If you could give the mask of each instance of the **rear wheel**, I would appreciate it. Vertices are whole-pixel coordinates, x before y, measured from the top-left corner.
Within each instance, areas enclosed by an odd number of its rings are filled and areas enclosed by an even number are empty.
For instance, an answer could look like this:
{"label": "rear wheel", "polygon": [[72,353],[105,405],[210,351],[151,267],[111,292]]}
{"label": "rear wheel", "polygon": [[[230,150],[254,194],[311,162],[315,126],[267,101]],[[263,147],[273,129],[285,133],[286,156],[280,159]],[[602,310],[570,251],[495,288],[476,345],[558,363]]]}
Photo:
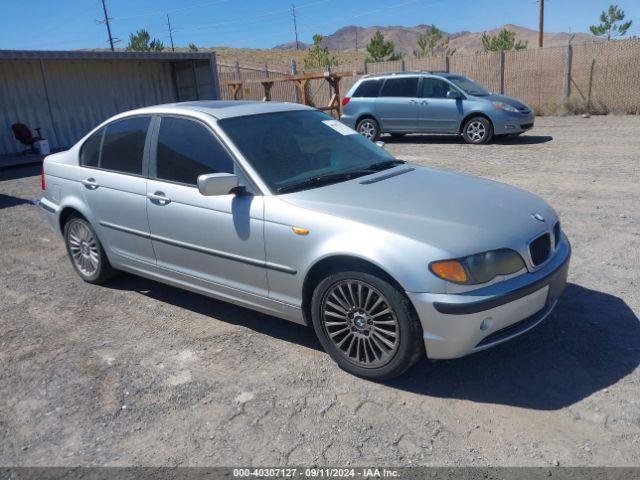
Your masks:
{"label": "rear wheel", "polygon": [[65,243],[70,260],[76,271],[85,282],[96,284],[100,284],[112,277],[116,272],[111,266],[100,242],[95,232],[89,223],[85,219],[75,215],[64,224],[64,237]]}
{"label": "rear wheel", "polygon": [[366,138],[372,141],[377,141],[380,136],[380,128],[378,122],[374,119],[370,117],[366,117],[361,119],[356,126],[356,131],[362,135]]}
{"label": "rear wheel", "polygon": [[384,380],[398,376],[412,366],[424,353],[424,346],[420,324],[408,300],[395,286],[373,274],[355,271],[332,274],[319,283],[314,292],[312,302],[312,317],[314,329],[324,348],[338,365],[348,372],[361,377],[374,380]]}
{"label": "rear wheel", "polygon": [[483,117],[473,117],[467,121],[463,127],[462,134],[465,141],[470,144],[485,144],[489,142],[493,136],[493,128],[490,121]]}

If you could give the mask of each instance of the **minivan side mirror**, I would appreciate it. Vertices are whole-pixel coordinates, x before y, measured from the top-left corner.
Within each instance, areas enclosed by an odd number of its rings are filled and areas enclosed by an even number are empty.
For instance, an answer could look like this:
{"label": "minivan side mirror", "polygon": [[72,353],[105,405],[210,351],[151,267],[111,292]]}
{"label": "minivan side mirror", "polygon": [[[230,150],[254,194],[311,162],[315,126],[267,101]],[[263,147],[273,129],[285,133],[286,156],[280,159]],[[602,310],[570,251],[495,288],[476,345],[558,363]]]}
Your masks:
{"label": "minivan side mirror", "polygon": [[226,173],[214,173],[210,174],[205,174],[198,176],[197,183],[199,191],[202,195],[207,196],[225,195],[231,193],[231,191],[238,187],[239,183],[237,175]]}
{"label": "minivan side mirror", "polygon": [[449,90],[446,95],[447,98],[452,99],[462,99],[462,95],[456,90]]}

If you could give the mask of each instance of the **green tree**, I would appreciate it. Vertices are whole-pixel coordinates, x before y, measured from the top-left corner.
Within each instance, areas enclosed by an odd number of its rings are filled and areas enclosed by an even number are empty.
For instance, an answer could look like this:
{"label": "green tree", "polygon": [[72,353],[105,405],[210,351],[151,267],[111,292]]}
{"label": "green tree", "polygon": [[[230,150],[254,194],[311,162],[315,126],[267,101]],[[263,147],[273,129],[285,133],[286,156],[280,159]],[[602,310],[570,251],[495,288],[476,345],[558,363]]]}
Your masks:
{"label": "green tree", "polygon": [[189,52],[198,52],[198,47],[193,43],[189,43],[188,48]]}
{"label": "green tree", "polygon": [[366,61],[371,62],[392,61],[401,59],[401,55],[395,52],[395,44],[391,41],[385,41],[383,35],[380,31],[376,31],[366,48],[369,55]]}
{"label": "green tree", "polygon": [[158,52],[164,50],[164,44],[160,40],[156,39],[151,40],[149,33],[145,29],[141,29],[134,34],[130,34],[129,39],[129,43],[125,50],[132,51],[136,51],[149,52],[154,51]]}
{"label": "green tree", "polygon": [[625,13],[617,5],[611,4],[606,12],[604,10],[600,16],[600,24],[590,26],[591,33],[596,36],[606,36],[607,40],[609,40],[613,37],[624,36],[631,25],[632,21],[622,23],[625,17]]}
{"label": "green tree", "polygon": [[320,34],[315,34],[313,37],[313,46],[308,49],[307,56],[304,60],[304,69],[314,69],[331,67],[338,65],[338,61],[336,57],[332,55],[327,47],[322,47],[321,45],[323,38]]}
{"label": "green tree", "polygon": [[516,40],[516,32],[503,28],[497,35],[493,36],[483,33],[482,38],[482,43],[485,51],[518,50],[526,49],[528,43],[527,41],[523,42],[519,40]]}
{"label": "green tree", "polygon": [[414,50],[414,55],[418,58],[423,58],[429,56],[434,56],[437,52],[442,52],[446,55],[450,55],[454,53],[456,49],[449,49],[449,37],[445,37],[445,33],[434,25],[432,25],[428,27],[427,26],[426,35],[421,34],[417,40],[418,50]]}

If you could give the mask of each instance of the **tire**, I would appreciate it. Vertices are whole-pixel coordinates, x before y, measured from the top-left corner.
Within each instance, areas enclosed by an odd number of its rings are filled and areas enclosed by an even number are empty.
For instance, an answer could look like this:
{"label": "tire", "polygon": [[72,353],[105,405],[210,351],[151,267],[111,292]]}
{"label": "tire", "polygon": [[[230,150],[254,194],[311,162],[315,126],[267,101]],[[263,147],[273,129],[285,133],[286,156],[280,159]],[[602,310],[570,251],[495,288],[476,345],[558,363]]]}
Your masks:
{"label": "tire", "polygon": [[484,117],[477,116],[469,119],[464,125],[462,131],[462,135],[466,143],[479,145],[488,143],[493,138],[493,127],[490,121]]}
{"label": "tire", "polygon": [[329,275],[318,284],[313,293],[311,308],[313,327],[324,349],[343,370],[363,378],[380,381],[399,376],[417,362],[425,353],[421,325],[409,301],[403,293],[387,281],[371,273],[360,271],[346,271]]}
{"label": "tire", "polygon": [[381,133],[379,124],[376,120],[370,117],[365,117],[358,122],[356,126],[356,131],[368,139],[375,142],[379,139]]}
{"label": "tire", "polygon": [[86,282],[94,284],[101,284],[113,277],[116,272],[111,266],[102,246],[94,230],[88,221],[79,216],[73,216],[65,223],[63,233],[65,243],[68,255],[74,268],[80,277]]}

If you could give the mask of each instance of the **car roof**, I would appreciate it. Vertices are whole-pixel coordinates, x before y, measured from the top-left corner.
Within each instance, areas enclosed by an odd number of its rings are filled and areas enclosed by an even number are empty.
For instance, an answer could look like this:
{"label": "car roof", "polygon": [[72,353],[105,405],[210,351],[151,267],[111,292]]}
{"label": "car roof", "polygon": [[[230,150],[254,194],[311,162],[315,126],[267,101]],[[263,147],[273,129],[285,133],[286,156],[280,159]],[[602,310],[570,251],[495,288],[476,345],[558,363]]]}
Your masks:
{"label": "car roof", "polygon": [[187,114],[191,111],[199,112],[208,114],[217,119],[278,112],[302,110],[314,110],[313,108],[301,104],[285,102],[238,101],[216,100],[205,100],[201,101],[195,101],[172,103],[146,107],[127,112],[127,116],[135,114]]}
{"label": "car roof", "polygon": [[414,76],[418,75],[423,76],[433,76],[445,78],[456,77],[460,75],[458,74],[442,71],[405,71],[403,72],[392,72],[376,74],[368,74],[363,76],[361,80],[369,79],[384,78],[398,76]]}

